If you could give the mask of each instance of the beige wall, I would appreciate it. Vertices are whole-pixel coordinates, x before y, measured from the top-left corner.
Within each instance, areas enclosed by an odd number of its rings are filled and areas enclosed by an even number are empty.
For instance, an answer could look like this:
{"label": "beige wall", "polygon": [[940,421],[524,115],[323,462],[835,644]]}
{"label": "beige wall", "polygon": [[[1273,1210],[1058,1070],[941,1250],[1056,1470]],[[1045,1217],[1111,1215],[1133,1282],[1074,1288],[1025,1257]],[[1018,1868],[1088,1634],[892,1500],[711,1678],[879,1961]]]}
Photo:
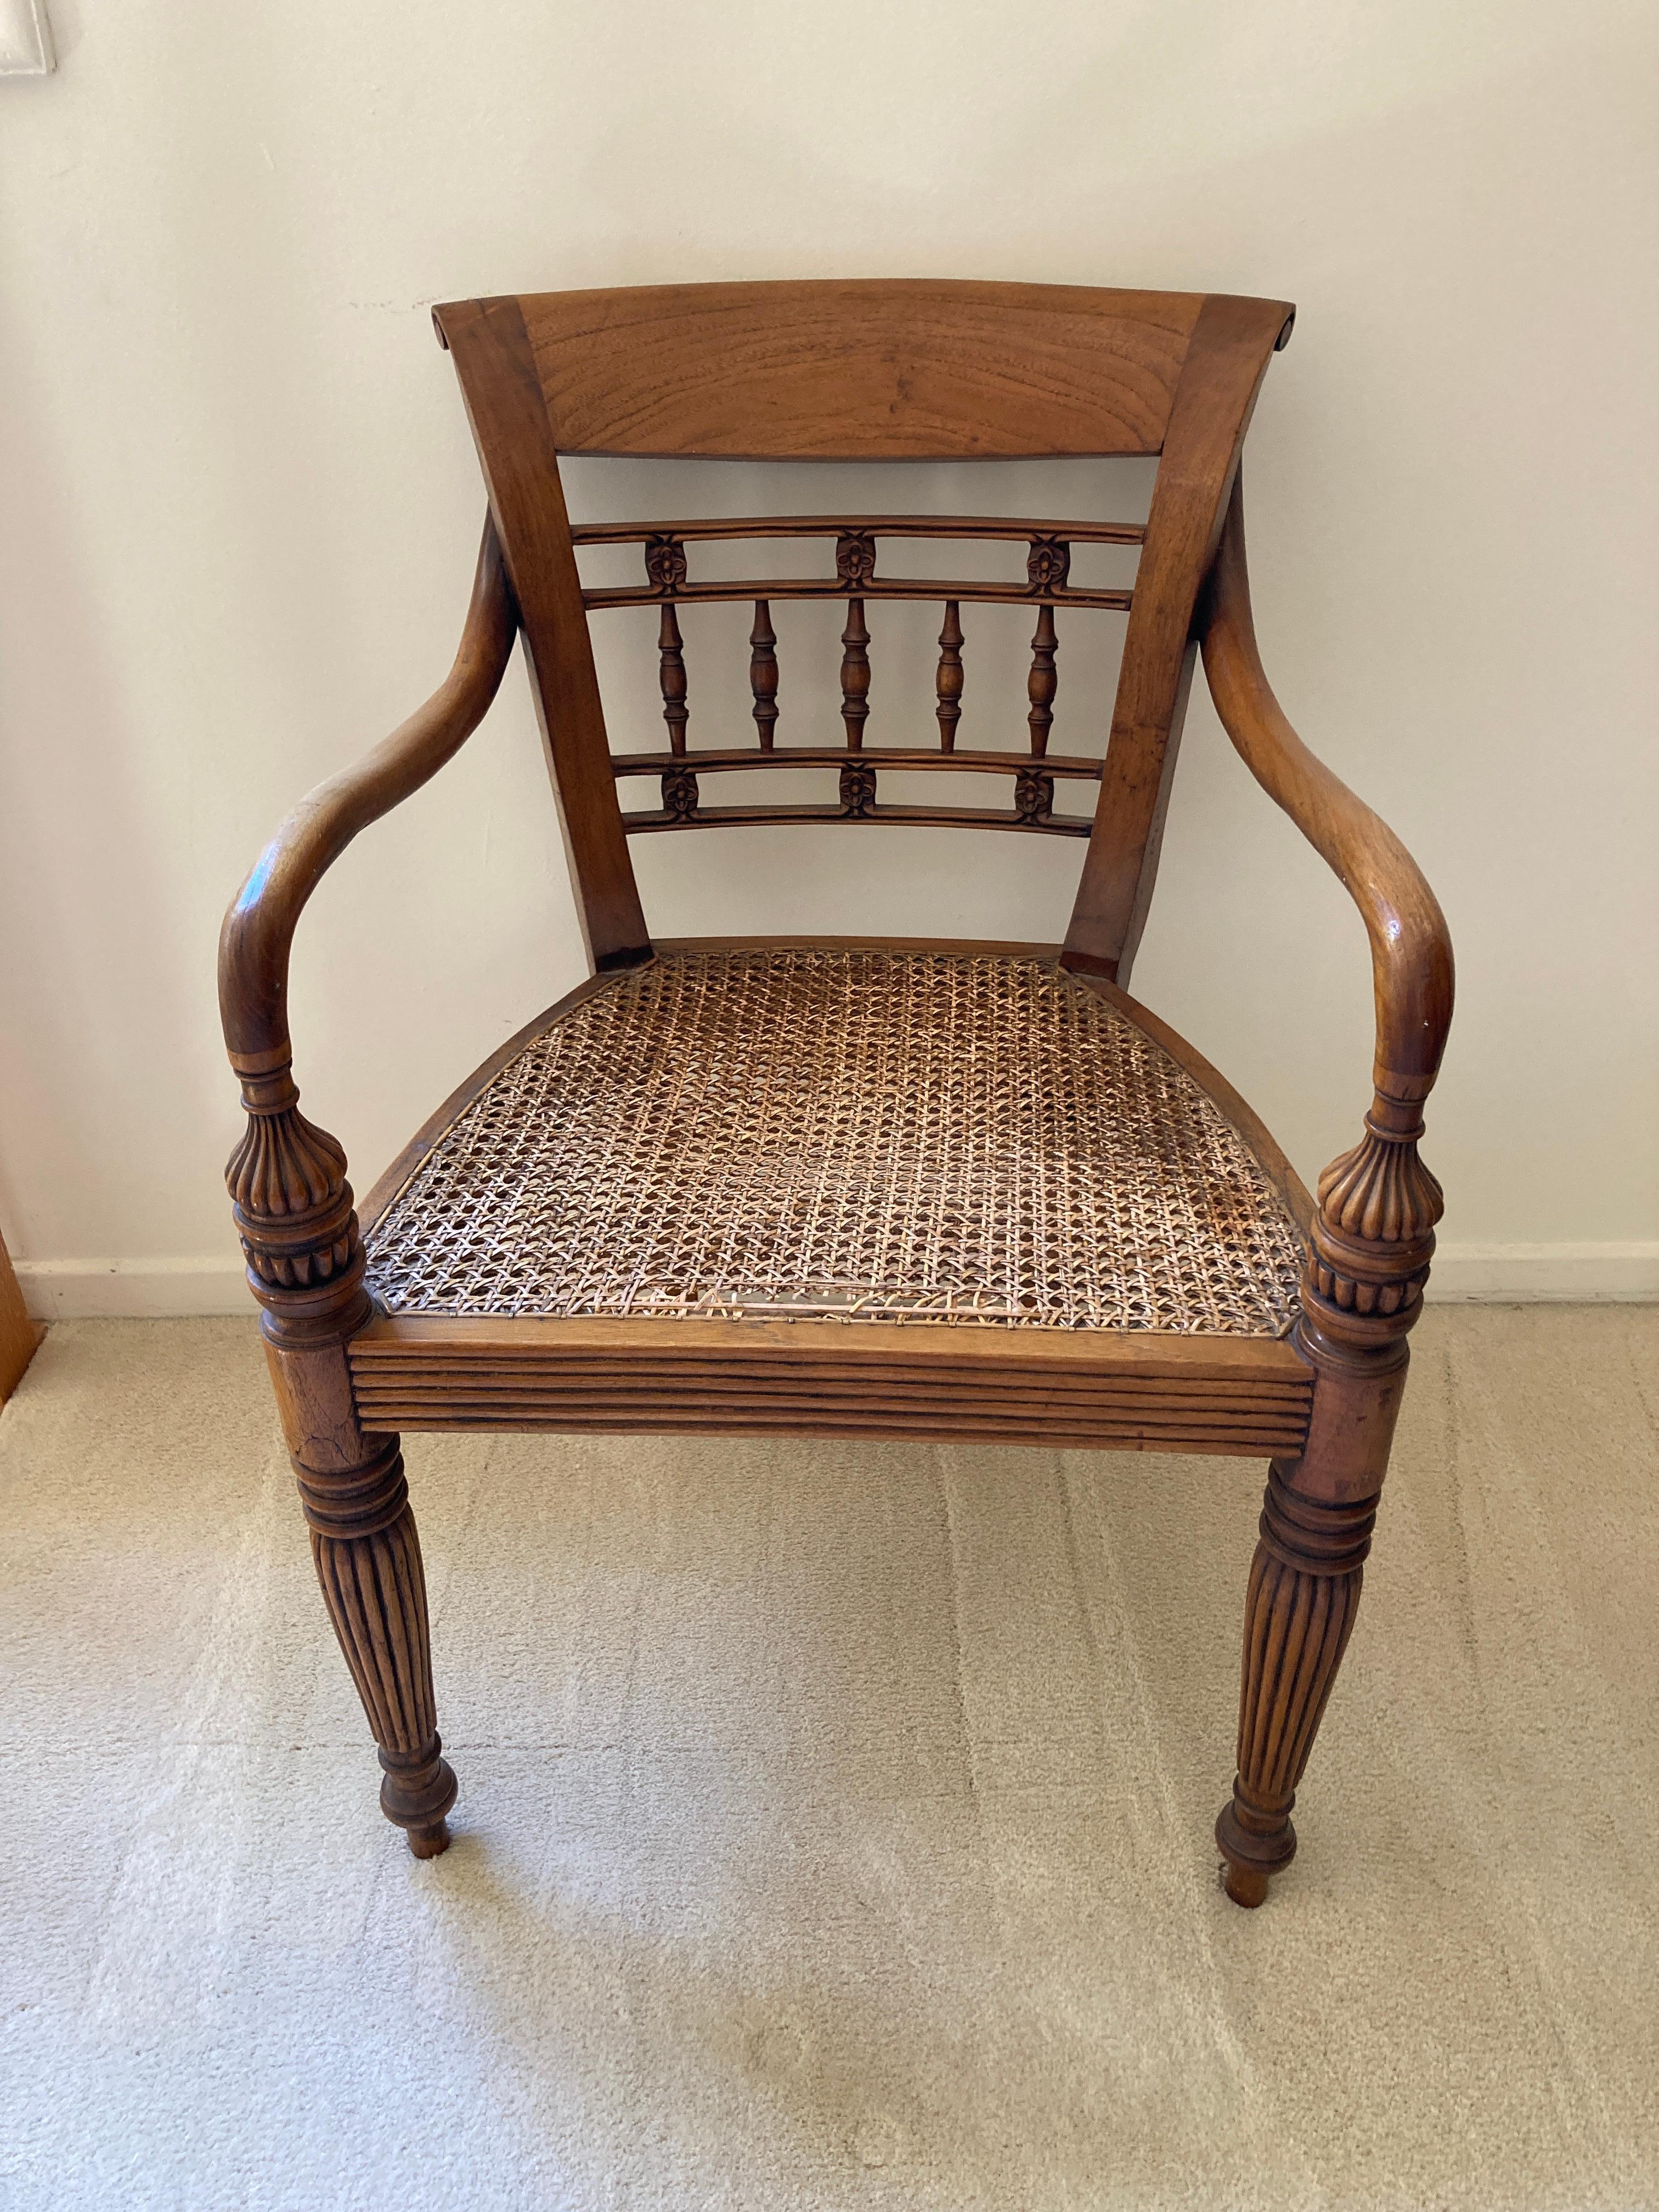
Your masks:
{"label": "beige wall", "polygon": [[[1399,828],[1440,890],[1459,949],[1461,1008],[1427,1149],[1448,1189],[1443,1285],[1458,1291],[1631,1290],[1656,1276],[1654,439],[1655,12],[1637,4],[1262,4],[627,5],[301,0],[222,9],[52,0],[60,73],[0,86],[0,340],[4,349],[0,591],[0,1220],[41,1310],[206,1306],[238,1296],[219,1169],[237,1127],[213,1011],[212,945],[226,897],[287,805],[396,721],[442,674],[463,607],[482,502],[475,462],[427,303],[472,292],[680,278],[922,272],[1267,292],[1299,301],[1296,340],[1269,373],[1248,465],[1259,624],[1276,688],[1308,738]],[[348,1143],[360,1188],[461,1073],[580,975],[580,955],[538,751],[519,671],[462,760],[338,866],[302,927],[293,1024],[309,1108]],[[1204,702],[1192,714],[1138,990],[1231,1074],[1309,1174],[1354,1134],[1368,1091],[1370,992],[1363,933],[1339,888],[1248,781]],[[656,925],[1056,935],[1076,877],[1075,847],[956,834],[782,832],[647,841],[638,859]],[[1110,650],[1072,623],[1062,647],[1058,749],[1101,743]],[[872,738],[898,736],[901,694],[927,713],[922,636],[879,611]],[[690,631],[695,704],[738,707],[736,635]],[[607,646],[619,738],[649,742],[649,665]],[[984,678],[994,626],[969,632],[981,742],[1018,702]],[[613,497],[618,514],[673,505],[673,472],[636,470]],[[784,690],[830,663],[791,610]],[[935,471],[926,498],[984,500],[972,471]],[[784,506],[823,499],[824,478],[802,471],[771,489]],[[574,472],[573,502],[600,511],[602,465]],[[1106,507],[1141,494],[1101,474],[1082,489]]]}

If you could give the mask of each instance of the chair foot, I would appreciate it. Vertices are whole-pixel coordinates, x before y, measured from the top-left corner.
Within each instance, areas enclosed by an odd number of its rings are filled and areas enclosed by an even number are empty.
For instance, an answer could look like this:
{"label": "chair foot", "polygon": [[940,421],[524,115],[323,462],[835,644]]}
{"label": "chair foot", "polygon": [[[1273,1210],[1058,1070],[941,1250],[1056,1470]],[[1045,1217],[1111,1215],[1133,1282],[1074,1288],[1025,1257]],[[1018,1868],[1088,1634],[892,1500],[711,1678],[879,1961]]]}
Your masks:
{"label": "chair foot", "polygon": [[1215,1840],[1225,1866],[1224,1889],[1232,1902],[1251,1910],[1267,1901],[1271,1877],[1289,1864],[1296,1851],[1297,1838],[1287,1811],[1273,1818],[1252,1817],[1252,1808],[1241,1802],[1237,1784],[1235,1797],[1223,1808],[1215,1826]]}
{"label": "chair foot", "polygon": [[380,1803],[385,1818],[404,1829],[410,1854],[422,1860],[441,1855],[451,1841],[446,1817],[459,1794],[456,1777],[441,1755],[441,1741],[435,1734],[416,1754],[399,1754],[382,1747],[380,1755],[383,1773]]}
{"label": "chair foot", "polygon": [[1242,1868],[1228,1861],[1223,1883],[1224,1892],[1232,1902],[1246,1909],[1255,1909],[1266,1903],[1269,1887],[1269,1877],[1260,1870]]}

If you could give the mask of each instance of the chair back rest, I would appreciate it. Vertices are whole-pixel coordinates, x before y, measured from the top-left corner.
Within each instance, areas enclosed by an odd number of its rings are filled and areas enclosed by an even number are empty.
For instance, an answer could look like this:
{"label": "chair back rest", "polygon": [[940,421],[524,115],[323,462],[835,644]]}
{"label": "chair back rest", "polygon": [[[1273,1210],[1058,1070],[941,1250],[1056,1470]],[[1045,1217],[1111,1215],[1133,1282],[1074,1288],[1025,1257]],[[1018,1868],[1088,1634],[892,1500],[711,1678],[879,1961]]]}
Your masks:
{"label": "chair back rest", "polygon": [[[467,301],[439,307],[434,320],[456,364],[520,615],[589,948],[599,968],[636,961],[649,944],[626,842],[629,835],[736,823],[807,821],[934,823],[1087,838],[1088,850],[1066,949],[1071,963],[1125,981],[1150,898],[1188,683],[1193,609],[1215,548],[1260,378],[1294,317],[1287,303],[1235,297],[1003,283],[892,280],[649,287]],[[978,516],[829,515],[569,526],[559,477],[559,454],[863,460],[1161,456],[1146,525]],[[865,747],[870,677],[866,603],[885,598],[940,602],[937,747]],[[962,605],[1013,600],[1036,609],[1024,750],[955,750],[962,687]],[[844,744],[830,750],[775,744],[778,677],[771,603],[793,599],[844,602],[841,683]],[[752,747],[692,750],[679,609],[722,599],[753,602],[750,672],[757,738]],[[590,613],[641,604],[659,605],[659,672],[668,746],[660,755],[610,752],[587,626]],[[1129,617],[1106,759],[1049,756],[1060,611],[1104,608]],[[739,583],[694,579],[687,547],[734,538],[834,540],[836,577]],[[1026,546],[1024,584],[888,577],[879,574],[883,539],[1009,540]],[[703,805],[697,770],[836,766],[840,798],[828,805]],[[887,805],[878,795],[880,768],[979,772],[1012,781],[1010,808]],[[1083,590],[1068,580],[1073,544],[1104,542],[1139,547],[1132,590]],[[630,586],[583,589],[575,548],[590,544],[639,544],[643,574]],[[623,814],[617,781],[641,774],[660,778],[661,807]],[[1099,787],[1089,811],[1055,811],[1055,784]]]}

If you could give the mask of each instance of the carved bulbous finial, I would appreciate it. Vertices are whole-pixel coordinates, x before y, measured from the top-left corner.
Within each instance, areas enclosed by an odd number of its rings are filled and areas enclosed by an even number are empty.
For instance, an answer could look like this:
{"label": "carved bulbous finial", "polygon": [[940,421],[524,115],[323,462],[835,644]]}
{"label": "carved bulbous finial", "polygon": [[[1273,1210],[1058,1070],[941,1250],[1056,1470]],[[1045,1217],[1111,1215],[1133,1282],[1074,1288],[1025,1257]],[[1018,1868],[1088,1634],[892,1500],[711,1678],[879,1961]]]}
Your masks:
{"label": "carved bulbous finial", "polygon": [[1318,1195],[1322,1214],[1331,1225],[1351,1236],[1392,1243],[1420,1239],[1431,1232],[1444,1211],[1441,1187],[1419,1156],[1414,1138],[1404,1139],[1378,1131],[1370,1117],[1361,1142],[1329,1165],[1319,1180]]}
{"label": "carved bulbous finial", "polygon": [[227,1165],[226,1180],[251,1280],[263,1304],[280,1304],[285,1293],[308,1297],[332,1285],[343,1290],[362,1277],[362,1256],[343,1150],[333,1136],[308,1121],[298,1110],[298,1094],[286,1059],[275,1067],[240,1069],[248,1127]]}
{"label": "carved bulbous finial", "polygon": [[1330,1164],[1318,1181],[1318,1206],[1304,1291],[1304,1304],[1317,1321],[1340,1336],[1370,1343],[1401,1334],[1414,1321],[1434,1248],[1434,1228],[1444,1208],[1441,1187],[1417,1152],[1423,1126],[1419,1103],[1395,1099],[1377,1092],[1360,1142]]}

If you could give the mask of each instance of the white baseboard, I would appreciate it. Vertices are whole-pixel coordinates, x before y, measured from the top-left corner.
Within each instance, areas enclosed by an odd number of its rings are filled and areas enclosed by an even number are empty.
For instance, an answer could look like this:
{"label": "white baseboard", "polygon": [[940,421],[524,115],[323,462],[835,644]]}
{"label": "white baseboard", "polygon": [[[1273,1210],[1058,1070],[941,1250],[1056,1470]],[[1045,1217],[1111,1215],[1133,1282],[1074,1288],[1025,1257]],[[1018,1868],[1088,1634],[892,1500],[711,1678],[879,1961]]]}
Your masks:
{"label": "white baseboard", "polygon": [[135,1260],[15,1261],[15,1268],[29,1314],[44,1322],[103,1317],[167,1317],[240,1315],[251,1317],[258,1312],[240,1261],[212,1256]]}
{"label": "white baseboard", "polygon": [[1626,1243],[1442,1243],[1436,1252],[1426,1296],[1430,1303],[1496,1303],[1645,1302],[1659,1299],[1659,1240]]}
{"label": "white baseboard", "polygon": [[[1437,1252],[1427,1296],[1434,1303],[1645,1302],[1659,1299],[1659,1240],[1637,1243],[1444,1243]],[[212,1257],[136,1260],[17,1261],[16,1271],[29,1312],[40,1320],[233,1315],[249,1316],[256,1310],[239,1261]]]}

